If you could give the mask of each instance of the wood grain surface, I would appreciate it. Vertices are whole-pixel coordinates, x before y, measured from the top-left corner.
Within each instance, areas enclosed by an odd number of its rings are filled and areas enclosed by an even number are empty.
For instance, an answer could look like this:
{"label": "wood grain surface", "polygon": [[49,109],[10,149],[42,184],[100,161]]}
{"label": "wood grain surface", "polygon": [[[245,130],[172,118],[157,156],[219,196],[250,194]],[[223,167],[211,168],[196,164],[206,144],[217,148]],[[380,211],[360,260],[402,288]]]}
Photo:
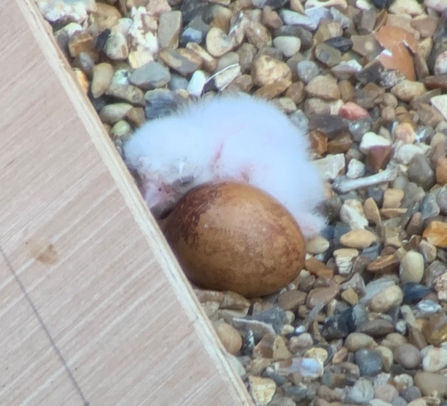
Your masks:
{"label": "wood grain surface", "polygon": [[207,405],[252,405],[242,382],[229,366],[224,352],[184,276],[87,99],[75,82],[32,0],[0,1],[0,37],[2,41],[2,56],[0,60],[0,134],[1,138],[0,169],[0,405]]}

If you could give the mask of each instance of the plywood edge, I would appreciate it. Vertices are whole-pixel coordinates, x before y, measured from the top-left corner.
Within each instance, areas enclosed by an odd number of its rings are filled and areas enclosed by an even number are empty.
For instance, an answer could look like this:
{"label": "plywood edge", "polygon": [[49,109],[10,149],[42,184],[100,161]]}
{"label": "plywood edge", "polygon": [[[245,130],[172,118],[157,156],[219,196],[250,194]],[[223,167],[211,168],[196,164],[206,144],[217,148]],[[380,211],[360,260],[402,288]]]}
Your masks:
{"label": "plywood edge", "polygon": [[43,56],[47,61],[66,93],[105,165],[108,169],[115,183],[148,243],[148,247],[162,267],[164,274],[175,292],[204,347],[220,372],[236,404],[254,405],[245,388],[242,381],[230,365],[226,354],[212,326],[172,253],[157,224],[147,208],[122,160],[108,136],[94,109],[76,81],[70,67],[59,49],[48,25],[43,19],[34,1],[30,0],[16,0],[26,22],[30,28],[40,47]]}

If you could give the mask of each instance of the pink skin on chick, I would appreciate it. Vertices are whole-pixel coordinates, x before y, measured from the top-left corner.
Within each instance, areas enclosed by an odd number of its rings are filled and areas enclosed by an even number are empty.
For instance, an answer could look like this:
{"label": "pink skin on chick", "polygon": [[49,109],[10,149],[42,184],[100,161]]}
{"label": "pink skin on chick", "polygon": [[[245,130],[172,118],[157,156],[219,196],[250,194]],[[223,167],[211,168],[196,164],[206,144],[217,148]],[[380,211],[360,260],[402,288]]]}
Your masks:
{"label": "pink skin on chick", "polygon": [[305,237],[309,238],[319,233],[327,222],[317,209],[324,199],[323,182],[316,167],[309,157],[309,140],[291,122],[288,117],[267,101],[244,95],[219,96],[192,104],[173,115],[148,122],[139,129],[124,145],[125,160],[130,170],[136,172],[141,180],[141,189],[145,199],[155,216],[173,206],[184,194],[197,185],[216,180],[235,180],[245,182],[261,189],[273,196],[287,208],[298,222]]}

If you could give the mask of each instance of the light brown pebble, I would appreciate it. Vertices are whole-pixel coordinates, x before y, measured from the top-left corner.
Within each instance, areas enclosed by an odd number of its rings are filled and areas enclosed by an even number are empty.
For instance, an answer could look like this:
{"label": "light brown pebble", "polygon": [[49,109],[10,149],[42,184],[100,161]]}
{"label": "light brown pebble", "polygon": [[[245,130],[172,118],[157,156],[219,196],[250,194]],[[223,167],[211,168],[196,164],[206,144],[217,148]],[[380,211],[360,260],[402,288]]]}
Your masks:
{"label": "light brown pebble", "polygon": [[402,303],[403,299],[403,292],[399,286],[390,286],[385,289],[377,295],[372,299],[370,305],[369,305],[371,310],[377,312],[386,312],[392,308],[398,306]]}
{"label": "light brown pebble", "polygon": [[414,378],[414,383],[421,391],[424,396],[428,396],[432,395],[433,391],[437,392],[438,396],[443,397],[447,396],[447,377],[443,375],[435,373],[427,372],[418,372]]}
{"label": "light brown pebble", "polygon": [[103,95],[108,87],[112,81],[113,76],[114,72],[112,65],[106,62],[97,64],[93,68],[93,74],[91,86],[91,90],[93,98],[97,98]]}
{"label": "light brown pebble", "polygon": [[390,188],[390,189],[385,190],[383,200],[382,208],[399,208],[401,205],[402,200],[404,196],[404,192],[402,191],[403,190]]}
{"label": "light brown pebble", "polygon": [[353,288],[348,288],[348,289],[342,292],[341,295],[342,299],[346,302],[351,305],[354,305],[358,303],[359,302],[359,298],[357,293],[356,292]]}
{"label": "light brown pebble", "polygon": [[310,97],[315,97],[320,98],[324,100],[338,100],[340,97],[340,91],[337,84],[337,80],[331,75],[319,75],[314,78],[305,86],[305,90]]}
{"label": "light brown pebble", "polygon": [[424,231],[423,236],[428,242],[439,248],[447,248],[447,223],[438,221],[432,221]]}
{"label": "light brown pebble", "polygon": [[436,167],[436,180],[438,184],[442,185],[447,184],[447,157],[444,157],[438,160]]}
{"label": "light brown pebble", "polygon": [[365,200],[363,207],[364,213],[366,217],[369,221],[375,225],[376,225],[380,224],[381,220],[381,216],[377,205],[373,198],[369,198]]}
{"label": "light brown pebble", "polygon": [[421,362],[422,358],[420,352],[418,348],[411,344],[403,344],[397,347],[396,347],[393,354],[395,362],[407,369],[414,369],[418,368]]}
{"label": "light brown pebble", "polygon": [[341,236],[340,241],[343,245],[350,248],[363,249],[367,248],[378,240],[377,236],[371,232],[365,229],[356,229],[358,230],[353,230]]}
{"label": "light brown pebble", "polygon": [[281,293],[278,297],[278,304],[282,309],[295,311],[301,305],[305,303],[307,294],[304,292],[297,290],[291,290]]}
{"label": "light brown pebble", "polygon": [[322,236],[318,236],[313,238],[306,241],[306,251],[311,254],[321,254],[325,252],[326,252],[330,245],[329,241],[323,237]]}
{"label": "light brown pebble", "polygon": [[99,115],[102,122],[108,124],[112,125],[121,120],[125,118],[128,112],[132,109],[133,105],[126,103],[113,103],[115,104],[110,104],[103,107],[100,112]]}
{"label": "light brown pebble", "polygon": [[215,328],[216,332],[224,347],[228,352],[234,355],[241,349],[242,345],[242,340],[241,336],[237,330],[232,326],[226,323],[215,323]]}
{"label": "light brown pebble", "polygon": [[276,385],[274,381],[269,378],[265,378],[254,376],[249,376],[248,380],[249,386],[249,391],[254,400],[256,404],[261,406],[266,405],[270,403],[276,390]]}
{"label": "light brown pebble", "polygon": [[399,392],[397,390],[393,385],[389,384],[382,384],[384,385],[377,386],[374,391],[375,397],[376,398],[388,403],[392,403],[393,400],[398,396],[399,396]]}
{"label": "light brown pebble", "polygon": [[182,13],[178,10],[164,12],[160,15],[158,29],[158,40],[161,48],[177,48],[179,43],[179,34],[181,29],[182,21]]}
{"label": "light brown pebble", "polygon": [[345,345],[346,347],[350,352],[354,352],[360,349],[367,348],[371,345],[374,341],[372,337],[366,334],[362,333],[358,333],[354,332],[355,333],[351,333],[346,337],[345,341]]}
{"label": "light brown pebble", "polygon": [[408,80],[404,80],[396,85],[391,89],[392,94],[393,94],[399,99],[407,102],[411,101],[414,97],[422,95],[426,90],[425,85],[420,82],[416,82]]}
{"label": "light brown pebble", "polygon": [[291,80],[291,71],[289,67],[286,63],[277,60],[269,56],[265,55],[262,55],[253,61],[251,73],[252,73],[253,81],[257,86],[262,86],[272,84],[277,81],[282,80]]}

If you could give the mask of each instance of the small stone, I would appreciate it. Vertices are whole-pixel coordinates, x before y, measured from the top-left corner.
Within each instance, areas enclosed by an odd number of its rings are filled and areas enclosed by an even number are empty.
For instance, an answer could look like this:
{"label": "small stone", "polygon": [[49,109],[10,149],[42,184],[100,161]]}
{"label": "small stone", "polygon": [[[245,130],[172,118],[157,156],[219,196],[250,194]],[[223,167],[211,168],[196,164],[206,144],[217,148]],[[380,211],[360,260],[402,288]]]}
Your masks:
{"label": "small stone", "polygon": [[436,178],[436,182],[441,185],[443,185],[447,184],[447,157],[442,157],[438,162],[436,166],[436,170],[435,172]]}
{"label": "small stone", "polygon": [[278,49],[283,53],[285,57],[289,58],[296,54],[300,50],[301,44],[301,40],[298,38],[290,36],[278,36],[273,41],[274,46]]}
{"label": "small stone", "polygon": [[403,299],[403,293],[400,287],[396,286],[390,286],[378,294],[371,300],[370,307],[371,311],[379,312],[383,313],[388,311],[392,308],[398,306],[402,303]]}
{"label": "small stone", "polygon": [[369,347],[373,342],[373,338],[367,335],[362,333],[358,333],[354,332],[355,333],[352,333],[347,336],[344,344],[350,352],[355,352],[361,349]]}
{"label": "small stone", "polygon": [[286,310],[297,311],[298,307],[306,302],[306,297],[307,297],[306,293],[298,290],[289,290],[280,294],[278,297],[278,304],[282,309]]}
{"label": "small stone", "polygon": [[167,11],[160,14],[158,30],[158,38],[161,48],[177,48],[179,43],[179,34],[181,29],[182,23],[182,15],[181,11],[176,10],[174,11]]}
{"label": "small stone", "polygon": [[395,150],[394,157],[398,162],[403,164],[408,165],[413,158],[417,155],[422,155],[426,152],[420,145],[416,144],[403,144],[400,146],[396,146]]}
{"label": "small stone", "polygon": [[382,136],[379,135],[373,132],[366,132],[362,138],[360,145],[360,151],[367,155],[368,151],[374,147],[381,146],[391,146],[391,141]]}
{"label": "small stone", "polygon": [[362,204],[358,200],[352,199],[347,199],[343,204],[340,211],[340,217],[343,222],[351,227],[352,230],[365,228],[368,224],[368,221],[365,216],[363,210]]}
{"label": "small stone", "polygon": [[334,180],[345,168],[345,154],[336,154],[334,155],[328,155],[321,159],[316,160],[314,162],[318,169],[323,179],[330,180]]}
{"label": "small stone", "polygon": [[395,362],[397,363],[406,369],[414,369],[418,368],[421,362],[422,358],[420,352],[417,347],[411,344],[401,344],[395,348],[394,353],[393,352]]}
{"label": "small stone", "polygon": [[128,112],[132,109],[133,105],[126,103],[115,103],[104,106],[101,110],[99,114],[100,118],[103,123],[112,125],[121,120],[125,118]]}
{"label": "small stone", "polygon": [[111,33],[108,38],[105,45],[104,50],[105,54],[111,59],[116,61],[125,60],[128,58],[129,52],[127,41],[125,35],[118,31],[117,32]]}
{"label": "small stone", "polygon": [[306,305],[310,309],[314,307],[318,304],[322,303],[325,305],[329,303],[339,292],[339,285],[335,285],[326,288],[322,287],[316,288],[311,290],[307,296]]}
{"label": "small stone", "polygon": [[374,243],[378,240],[377,236],[367,230],[363,229],[355,229],[345,234],[341,237],[340,242],[344,245],[351,248],[363,249],[368,247]]}
{"label": "small stone", "polygon": [[446,367],[447,365],[447,350],[443,347],[438,348],[432,347],[426,352],[422,360],[422,364],[424,371],[429,372],[437,372]]}
{"label": "small stone", "polygon": [[242,346],[242,340],[241,336],[237,330],[232,326],[226,323],[222,322],[223,323],[215,323],[214,327],[219,338],[225,348],[230,354],[234,354],[238,353]]}
{"label": "small stone", "polygon": [[257,406],[264,406],[268,405],[271,401],[276,390],[276,385],[275,381],[269,378],[264,378],[250,375],[248,378],[249,385],[249,389],[250,393],[254,400]]}
{"label": "small stone", "polygon": [[447,223],[442,222],[438,221],[432,221],[424,231],[422,236],[430,243],[437,247],[442,248],[447,248]]}
{"label": "small stone", "polygon": [[327,152],[330,154],[344,153],[348,152],[351,147],[353,143],[353,141],[349,133],[345,133],[340,135],[334,138],[330,141],[329,142],[327,146]]}
{"label": "small stone", "polygon": [[381,401],[389,403],[393,402],[393,400],[399,396],[399,392],[398,391],[393,385],[389,384],[385,384],[375,387],[375,397],[376,399],[380,399]]}
{"label": "small stone", "polygon": [[219,57],[232,50],[234,46],[234,44],[230,37],[221,29],[217,27],[211,28],[206,37],[206,48],[209,53],[214,57]]}
{"label": "small stone", "polygon": [[316,29],[317,25],[307,16],[290,10],[282,9],[280,12],[280,16],[285,25],[298,26],[312,31]]}
{"label": "small stone", "polygon": [[226,88],[232,83],[235,78],[239,76],[241,72],[239,64],[234,64],[225,68],[220,71],[215,73],[212,78],[215,87],[220,91]]}
{"label": "small stone", "polygon": [[382,208],[399,208],[401,205],[402,200],[404,196],[404,192],[402,191],[403,190],[390,188],[385,191],[384,194]]}
{"label": "small stone", "polygon": [[305,87],[306,91],[310,97],[318,97],[324,100],[338,100],[340,97],[340,92],[337,84],[337,80],[331,75],[319,75],[311,80]]}
{"label": "small stone", "polygon": [[380,356],[382,361],[383,369],[385,372],[389,372],[393,364],[394,360],[393,352],[388,348],[384,346],[381,345],[374,348],[374,351],[378,353]]}
{"label": "small stone", "polygon": [[380,355],[376,352],[372,350],[366,349],[361,349],[356,351],[354,355],[355,362],[358,366],[360,371],[360,375],[363,376],[372,377],[376,375],[382,371],[382,363]]}
{"label": "small stone", "polygon": [[381,223],[381,218],[379,210],[377,205],[373,198],[369,197],[371,198],[366,199],[363,208],[366,218],[372,223],[376,225]]}
{"label": "small stone", "polygon": [[297,65],[297,73],[300,80],[306,84],[310,82],[311,80],[319,75],[319,69],[316,63],[312,61],[302,60],[304,61],[300,61]]}
{"label": "small stone", "polygon": [[423,94],[426,90],[425,85],[420,82],[416,82],[408,80],[404,80],[396,85],[391,89],[391,93],[395,95],[399,99],[403,101],[409,102],[414,98]]}
{"label": "small stone", "polygon": [[447,95],[438,95],[440,96],[436,96],[432,97],[430,101],[433,106],[441,113],[445,120],[447,120]]}
{"label": "small stone", "polygon": [[350,274],[353,268],[354,260],[358,257],[359,253],[357,249],[338,249],[334,251],[333,255],[335,258],[335,262],[337,266],[338,273],[341,275],[345,275]]}
{"label": "small stone", "polygon": [[160,88],[166,85],[170,81],[171,77],[169,70],[164,66],[157,62],[150,62],[137,69],[129,76],[129,81],[133,84],[145,90],[148,90],[156,88]]}
{"label": "small stone", "polygon": [[187,48],[174,49],[168,48],[163,48],[159,54],[159,58],[167,65],[182,75],[185,76],[189,75],[201,68],[203,62],[199,55]]}
{"label": "small stone", "polygon": [[364,163],[354,158],[349,161],[347,174],[345,175],[349,178],[353,179],[357,179],[365,175],[366,171],[366,169]]}
{"label": "small stone", "polygon": [[252,74],[254,83],[258,86],[262,86],[275,83],[275,81],[284,80],[291,81],[291,73],[290,69],[286,63],[277,60],[269,56],[265,55],[262,55],[253,61],[252,68]]}
{"label": "small stone", "polygon": [[191,51],[195,54],[199,56],[202,61],[205,70],[211,72],[216,70],[217,66],[217,62],[215,58],[210,55],[207,51],[198,44],[194,43],[188,43],[185,48]]}
{"label": "small stone", "polygon": [[325,65],[329,67],[334,67],[340,64],[342,56],[341,52],[337,49],[325,43],[321,43],[316,46],[315,51],[315,56],[317,60],[321,62]]}
{"label": "small stone", "polygon": [[364,109],[355,103],[351,102],[346,102],[340,109],[339,114],[340,116],[352,121],[353,120],[358,120],[371,117],[370,116],[368,112],[368,111]]}
{"label": "small stone", "polygon": [[447,394],[447,377],[444,375],[435,373],[425,372],[419,372],[415,375],[414,379],[414,383],[421,391],[423,396],[431,396],[435,390],[439,397],[445,397]]}
{"label": "small stone", "polygon": [[415,155],[409,163],[407,173],[408,179],[413,182],[420,186],[426,190],[430,189],[434,185],[435,181],[435,175],[433,170],[430,165],[428,158],[424,155]]}
{"label": "small stone", "polygon": [[424,260],[422,255],[419,252],[411,251],[405,254],[401,260],[400,266],[399,270],[400,278],[403,283],[408,282],[413,282],[417,283],[421,282],[424,272]]}
{"label": "small stone", "polygon": [[361,378],[356,381],[350,390],[348,394],[349,401],[356,404],[368,404],[374,397],[374,389],[372,385],[368,379]]}
{"label": "small stone", "polygon": [[437,56],[435,61],[434,70],[435,75],[441,75],[447,73],[447,51],[444,51]]}
{"label": "small stone", "polygon": [[317,378],[323,375],[324,369],[322,363],[318,360],[311,358],[294,357],[286,360],[277,362],[273,364],[274,370],[280,375],[287,375],[295,373],[299,373],[303,377],[307,377],[313,379]]}
{"label": "small stone", "polygon": [[394,14],[408,14],[413,16],[423,14],[424,12],[423,7],[415,0],[395,0],[389,8],[389,11]]}
{"label": "small stone", "polygon": [[190,95],[198,97],[203,93],[203,90],[208,79],[206,74],[202,70],[198,70],[193,73],[186,89]]}
{"label": "small stone", "polygon": [[326,252],[330,245],[329,241],[323,237],[322,236],[318,236],[313,238],[306,241],[306,251],[311,254],[321,254],[325,252]]}
{"label": "small stone", "polygon": [[104,62],[98,64],[93,67],[93,74],[91,86],[91,90],[93,98],[97,98],[103,95],[108,87],[112,81],[113,76],[114,72],[112,65],[108,63]]}
{"label": "small stone", "polygon": [[444,273],[444,274],[436,278],[434,282],[434,287],[438,295],[439,300],[446,301],[447,299],[447,273]]}

